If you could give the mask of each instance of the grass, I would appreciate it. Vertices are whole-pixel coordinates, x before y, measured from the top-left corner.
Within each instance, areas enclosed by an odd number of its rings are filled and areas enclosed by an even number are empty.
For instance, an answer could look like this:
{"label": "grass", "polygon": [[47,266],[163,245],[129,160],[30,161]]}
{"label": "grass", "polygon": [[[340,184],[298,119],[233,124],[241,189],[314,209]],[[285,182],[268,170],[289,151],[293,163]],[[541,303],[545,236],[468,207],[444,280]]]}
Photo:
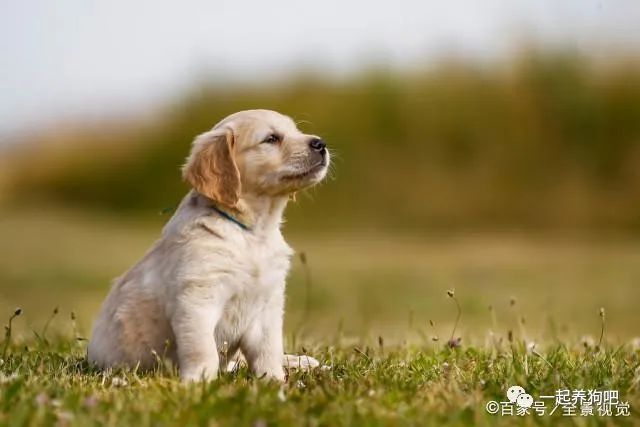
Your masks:
{"label": "grass", "polygon": [[205,384],[181,385],[172,368],[162,365],[149,374],[132,371],[99,372],[87,365],[83,343],[57,337],[52,343],[34,342],[11,346],[0,367],[0,424],[9,426],[32,425],[209,425],[216,426],[313,425],[334,426],[367,425],[509,425],[514,423],[552,425],[562,421],[570,424],[576,421],[558,415],[539,417],[532,414],[521,418],[488,414],[484,407],[490,400],[505,401],[505,390],[512,385],[520,385],[534,396],[554,394],[557,389],[596,389],[619,390],[621,399],[631,404],[631,417],[582,417],[578,425],[594,425],[611,423],[634,424],[639,422],[640,393],[638,389],[640,353],[627,346],[597,350],[554,346],[541,353],[528,351],[523,344],[518,342],[491,347],[450,348],[441,346],[405,346],[388,349],[379,342],[377,346],[319,345],[307,350],[321,359],[325,367],[311,372],[292,372],[284,385],[253,378],[244,367],[237,372],[222,375],[219,380]]}
{"label": "grass", "polygon": [[484,407],[489,400],[502,401],[507,387],[518,384],[534,396],[553,394],[559,388],[616,390],[631,406],[631,418],[582,418],[578,421],[557,417],[524,417],[519,423],[551,425],[561,421],[572,424],[640,423],[640,361],[637,301],[640,296],[640,242],[622,237],[525,234],[520,233],[400,235],[366,231],[330,234],[300,234],[298,230],[284,230],[289,240],[298,251],[289,281],[285,328],[288,352],[311,354],[329,367],[311,372],[292,372],[285,386],[254,379],[243,369],[211,383],[185,386],[179,382],[173,369],[165,365],[150,373],[123,371],[101,373],[89,367],[84,358],[91,322],[112,279],[131,265],[150,246],[166,217],[158,216],[146,221],[51,209],[37,211],[4,212],[0,222],[0,317],[6,325],[16,306],[22,308],[0,346],[0,425],[70,425],[429,425],[511,424],[517,419],[488,414]]}

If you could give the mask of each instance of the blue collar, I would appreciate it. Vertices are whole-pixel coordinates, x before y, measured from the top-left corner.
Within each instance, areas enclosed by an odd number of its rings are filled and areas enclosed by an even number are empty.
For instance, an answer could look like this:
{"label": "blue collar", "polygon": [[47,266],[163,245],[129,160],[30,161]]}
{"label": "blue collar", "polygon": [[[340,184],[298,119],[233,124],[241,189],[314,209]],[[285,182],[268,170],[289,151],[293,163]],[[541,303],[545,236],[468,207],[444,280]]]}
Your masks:
{"label": "blue collar", "polygon": [[247,231],[251,231],[251,228],[246,225],[242,222],[230,214],[222,210],[213,204],[211,207],[220,215],[224,218],[234,223],[244,230]]}

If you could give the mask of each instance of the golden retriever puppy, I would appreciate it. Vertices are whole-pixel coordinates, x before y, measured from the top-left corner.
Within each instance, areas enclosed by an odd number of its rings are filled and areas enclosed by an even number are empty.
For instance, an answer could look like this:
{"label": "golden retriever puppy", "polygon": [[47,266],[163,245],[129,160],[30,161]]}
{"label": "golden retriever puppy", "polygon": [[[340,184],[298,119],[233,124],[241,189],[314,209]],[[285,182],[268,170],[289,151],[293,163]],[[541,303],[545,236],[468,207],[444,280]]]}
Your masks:
{"label": "golden retriever puppy", "polygon": [[100,367],[127,366],[153,367],[157,356],[167,356],[177,363],[182,380],[212,379],[217,377],[222,356],[228,360],[240,349],[254,375],[284,380],[283,363],[313,360],[283,355],[283,316],[285,281],[293,252],[283,239],[280,229],[284,210],[292,193],[320,182],[325,176],[331,158],[322,139],[301,132],[290,118],[273,111],[251,110],[233,114],[220,122],[211,130],[197,137],[183,169],[183,177],[193,187],[164,228],[161,237],[141,260],[115,282],[95,323],[88,351],[88,360]]}

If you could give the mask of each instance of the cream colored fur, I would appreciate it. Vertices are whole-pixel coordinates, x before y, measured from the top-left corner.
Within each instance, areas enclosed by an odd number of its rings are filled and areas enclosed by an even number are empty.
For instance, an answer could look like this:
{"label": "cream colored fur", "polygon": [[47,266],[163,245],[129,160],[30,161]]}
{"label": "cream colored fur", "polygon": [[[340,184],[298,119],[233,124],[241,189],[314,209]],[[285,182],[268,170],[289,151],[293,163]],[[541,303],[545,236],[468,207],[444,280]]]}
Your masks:
{"label": "cream colored fur", "polygon": [[[260,376],[284,380],[283,364],[297,359],[300,366],[316,366],[316,360],[284,355],[282,334],[285,282],[293,251],[285,242],[280,231],[283,213],[291,193],[314,184],[324,178],[329,162],[329,153],[309,146],[313,136],[301,133],[291,119],[273,111],[250,110],[231,115],[195,140],[183,171],[185,179],[195,188],[185,196],[174,215],[163,229],[162,235],[140,262],[115,281],[95,323],[88,351],[89,361],[103,368],[121,366],[152,368],[158,357],[168,357],[178,365],[181,378],[185,380],[213,379],[240,349],[252,372]],[[246,230],[215,212],[213,204],[248,224],[252,229]]]}

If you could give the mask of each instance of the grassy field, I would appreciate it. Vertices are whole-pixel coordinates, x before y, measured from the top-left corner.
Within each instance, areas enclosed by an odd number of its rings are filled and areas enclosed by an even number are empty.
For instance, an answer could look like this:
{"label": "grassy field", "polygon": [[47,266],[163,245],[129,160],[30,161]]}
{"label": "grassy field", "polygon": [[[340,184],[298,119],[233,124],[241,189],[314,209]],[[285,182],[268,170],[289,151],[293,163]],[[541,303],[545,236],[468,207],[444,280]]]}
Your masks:
{"label": "grassy field", "polygon": [[[241,425],[251,426],[284,425],[308,426],[395,425],[511,425],[515,423],[553,425],[562,422],[575,425],[637,424],[640,420],[636,409],[640,404],[638,368],[640,364],[640,354],[628,347],[604,350],[570,350],[563,346],[530,352],[517,343],[491,348],[442,349],[437,351],[426,347],[401,347],[390,349],[384,347],[318,346],[310,349],[325,365],[311,372],[290,371],[286,384],[278,384],[251,377],[244,367],[208,384],[181,384],[172,369],[162,365],[153,373],[122,371],[103,373],[89,368],[84,357],[84,344],[58,339],[51,344],[41,341],[9,348],[0,367],[0,425],[16,426],[27,425],[203,425],[218,426]],[[505,402],[505,389],[519,384],[538,401],[543,401],[540,396],[553,395],[556,390],[618,390],[621,402],[630,404],[629,416],[592,416],[564,417],[560,409],[551,416],[552,403],[545,404],[544,416],[533,411],[523,416],[491,414],[485,409],[490,401]]]}
{"label": "grassy field", "polygon": [[[252,379],[244,369],[208,385],[181,385],[170,367],[162,366],[155,373],[117,372],[105,374],[90,369],[84,359],[86,341],[73,339],[89,337],[91,322],[112,279],[134,263],[151,244],[167,217],[156,215],[145,221],[46,208],[39,211],[4,212],[0,220],[0,312],[5,320],[19,306],[23,312],[13,320],[11,343],[2,353],[0,365],[0,425],[265,425],[339,425],[512,424],[516,418],[488,414],[484,407],[489,400],[503,401],[506,387],[519,384],[535,397],[562,389],[616,389],[631,406],[631,418],[584,417],[569,424],[640,423],[636,409],[640,404],[640,363],[637,301],[640,295],[640,241],[623,237],[559,234],[487,233],[402,235],[364,230],[326,233],[284,230],[297,253],[288,286],[286,344],[288,352],[308,352],[327,366],[310,373],[293,372],[285,386]],[[561,420],[556,417],[526,416],[518,422],[548,425]],[[451,336],[462,338],[461,346],[450,350],[445,346]],[[453,334],[458,302],[461,317]],[[603,345],[595,349],[604,326]],[[446,294],[455,288],[455,300]]]}
{"label": "grassy field", "polygon": [[[597,336],[600,331],[599,308],[607,309],[607,341],[622,343],[640,335],[637,302],[640,298],[640,240],[547,234],[489,233],[402,235],[361,230],[356,232],[305,233],[285,227],[285,235],[298,253],[305,252],[307,265],[295,257],[288,285],[286,334],[317,338],[341,335],[346,339],[360,338],[374,343],[381,334],[391,345],[433,334],[449,335],[457,314],[455,304],[447,298],[447,289],[454,289],[463,311],[457,332],[467,343],[484,344],[489,330],[504,335],[510,330],[528,340],[576,340],[585,335]],[[90,333],[91,322],[108,290],[112,279],[121,274],[140,258],[158,235],[168,217],[155,214],[145,221],[84,214],[78,212],[47,209],[40,211],[4,213],[0,221],[0,313],[9,313],[19,305],[24,313],[16,324],[16,335],[33,336],[32,330],[39,331],[57,306],[60,313],[50,326],[52,330],[69,331],[69,316],[72,310],[76,315],[79,332],[85,336]]]}

